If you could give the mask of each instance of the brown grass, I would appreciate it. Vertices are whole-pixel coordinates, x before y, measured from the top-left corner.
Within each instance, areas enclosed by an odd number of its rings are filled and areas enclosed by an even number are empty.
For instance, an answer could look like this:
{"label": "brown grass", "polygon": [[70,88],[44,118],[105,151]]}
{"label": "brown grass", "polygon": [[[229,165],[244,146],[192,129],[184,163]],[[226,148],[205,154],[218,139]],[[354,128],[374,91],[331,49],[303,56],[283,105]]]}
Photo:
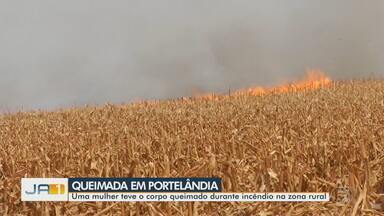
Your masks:
{"label": "brown grass", "polygon": [[[252,96],[247,95],[218,97],[213,100],[201,99],[146,102],[122,106],[112,105],[96,108],[90,107],[52,112],[31,112],[0,116],[0,215],[47,215],[92,215],[98,213],[116,215],[323,215],[383,215],[384,201],[379,194],[384,192],[384,81],[355,81],[339,83],[327,88],[301,92]],[[331,192],[333,202],[325,203],[118,203],[20,202],[20,177],[105,177],[199,177],[220,176],[224,182],[224,191],[237,192]],[[343,202],[342,198],[350,194],[351,202]]]}

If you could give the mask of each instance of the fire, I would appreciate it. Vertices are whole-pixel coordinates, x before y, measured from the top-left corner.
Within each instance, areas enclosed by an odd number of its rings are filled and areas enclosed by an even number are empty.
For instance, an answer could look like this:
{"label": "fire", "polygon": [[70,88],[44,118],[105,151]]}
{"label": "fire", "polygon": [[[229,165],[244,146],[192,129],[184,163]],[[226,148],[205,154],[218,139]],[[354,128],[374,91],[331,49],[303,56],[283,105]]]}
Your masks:
{"label": "fire", "polygon": [[235,94],[242,94],[247,93],[253,95],[261,95],[273,93],[277,93],[296,92],[306,90],[317,89],[323,87],[325,87],[331,84],[331,80],[327,75],[326,77],[325,73],[319,70],[309,70],[308,72],[307,70],[306,78],[295,82],[270,88],[256,87],[251,88],[237,91]]}
{"label": "fire", "polygon": [[[214,100],[218,100],[223,97],[235,96],[248,95],[252,95],[259,96],[271,94],[277,94],[293,92],[297,92],[309,90],[313,90],[330,86],[332,84],[332,80],[321,70],[312,70],[307,71],[304,79],[293,82],[286,84],[279,85],[274,87],[254,87],[246,89],[241,89],[227,95],[219,95],[214,93],[204,94],[199,94],[200,91],[198,89],[194,89],[195,96],[191,97],[182,97],[181,99],[186,102],[190,102],[195,99]],[[157,103],[156,101],[138,101],[133,104],[146,104]]]}
{"label": "fire", "polygon": [[[238,96],[248,94],[257,96],[270,94],[275,93],[300,92],[298,91],[312,90],[329,86],[333,82],[329,77],[325,75],[325,73],[320,70],[308,70],[306,73],[306,78],[298,81],[273,87],[254,87],[246,89],[242,89],[235,92],[232,95]],[[216,99],[219,97],[214,94],[207,94],[203,95],[197,96],[197,98],[206,99]]]}

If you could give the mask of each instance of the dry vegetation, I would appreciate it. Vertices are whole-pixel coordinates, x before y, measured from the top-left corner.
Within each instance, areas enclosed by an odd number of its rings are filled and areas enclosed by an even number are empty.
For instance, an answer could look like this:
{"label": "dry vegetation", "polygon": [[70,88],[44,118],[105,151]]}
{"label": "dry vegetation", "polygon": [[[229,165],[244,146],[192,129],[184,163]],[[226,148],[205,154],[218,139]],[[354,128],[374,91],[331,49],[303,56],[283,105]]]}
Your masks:
{"label": "dry vegetation", "polygon": [[[175,100],[152,103],[148,102],[121,106],[112,105],[96,108],[90,107],[52,112],[31,112],[0,116],[0,214],[43,215],[92,215],[96,213],[116,215],[279,215],[384,215],[383,199],[379,194],[384,192],[384,81],[371,80],[337,83],[328,88],[291,93],[283,93],[260,96],[241,95],[208,99]],[[167,176],[194,177],[218,176],[224,179],[224,191],[243,192],[273,191],[278,192],[331,192],[333,202],[324,203],[91,203],[52,203],[20,202],[20,177],[108,177],[156,177]],[[344,203],[340,200],[347,194],[340,189],[343,185],[351,189],[351,201]]]}

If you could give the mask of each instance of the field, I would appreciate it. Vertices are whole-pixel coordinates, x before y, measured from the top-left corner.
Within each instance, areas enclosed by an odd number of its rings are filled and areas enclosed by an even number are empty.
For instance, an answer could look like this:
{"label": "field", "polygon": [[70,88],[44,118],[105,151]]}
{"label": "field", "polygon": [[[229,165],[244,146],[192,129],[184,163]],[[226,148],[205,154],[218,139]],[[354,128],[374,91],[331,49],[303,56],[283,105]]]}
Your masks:
{"label": "field", "polygon": [[[261,95],[243,94],[139,103],[124,105],[106,105],[102,107],[88,107],[47,112],[40,111],[1,115],[0,120],[0,215],[92,215],[96,214],[127,215],[384,215],[384,182],[384,81],[376,80],[355,81],[333,82],[328,87],[306,90],[270,93]],[[119,203],[36,203],[20,201],[20,177],[95,177],[221,177],[224,182],[224,192],[331,192],[333,202],[323,203]]]}

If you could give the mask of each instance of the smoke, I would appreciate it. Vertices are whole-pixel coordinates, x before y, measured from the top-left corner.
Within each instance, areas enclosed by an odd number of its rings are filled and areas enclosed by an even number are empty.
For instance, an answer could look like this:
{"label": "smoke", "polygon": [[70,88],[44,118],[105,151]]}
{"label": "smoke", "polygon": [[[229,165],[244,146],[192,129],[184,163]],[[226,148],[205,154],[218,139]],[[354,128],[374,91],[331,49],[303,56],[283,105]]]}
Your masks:
{"label": "smoke", "polygon": [[37,0],[2,0],[0,4],[0,109],[20,109],[53,108],[91,104],[128,102],[139,99],[159,99],[189,96],[196,92],[219,92],[256,85],[271,85],[300,78],[305,68],[318,68],[324,70],[334,79],[348,79],[384,75],[384,29],[381,23],[384,19],[384,1],[334,0],[313,1],[303,0],[242,0],[238,1],[220,0],[163,0],[159,1],[139,0],[73,0],[59,1]]}

